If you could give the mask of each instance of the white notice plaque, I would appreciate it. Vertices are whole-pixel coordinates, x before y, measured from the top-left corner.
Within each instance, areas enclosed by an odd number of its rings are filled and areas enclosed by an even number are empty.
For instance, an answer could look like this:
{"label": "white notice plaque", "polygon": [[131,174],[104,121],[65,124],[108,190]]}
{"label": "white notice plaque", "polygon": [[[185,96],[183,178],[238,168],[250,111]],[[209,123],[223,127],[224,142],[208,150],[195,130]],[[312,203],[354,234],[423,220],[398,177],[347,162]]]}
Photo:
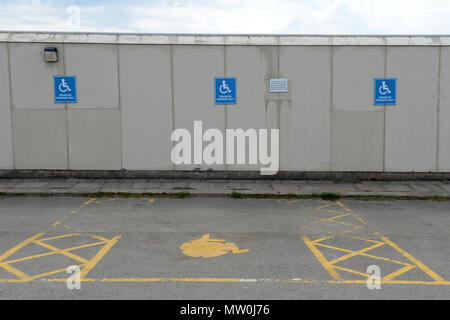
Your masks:
{"label": "white notice plaque", "polygon": [[270,79],[270,92],[288,92],[288,79]]}

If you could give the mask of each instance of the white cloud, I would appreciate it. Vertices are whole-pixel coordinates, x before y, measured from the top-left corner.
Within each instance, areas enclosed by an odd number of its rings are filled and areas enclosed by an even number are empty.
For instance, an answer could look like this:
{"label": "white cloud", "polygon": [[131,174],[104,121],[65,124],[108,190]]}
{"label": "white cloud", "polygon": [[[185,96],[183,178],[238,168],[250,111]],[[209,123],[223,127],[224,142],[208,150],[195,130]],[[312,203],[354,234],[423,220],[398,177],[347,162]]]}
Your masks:
{"label": "white cloud", "polygon": [[246,0],[178,0],[174,1],[140,0],[117,1],[91,0],[0,0],[0,30],[57,31],[69,31],[74,30],[68,23],[69,16],[65,10],[71,5],[79,5],[81,9],[81,27],[75,31],[170,33],[248,33],[346,34],[450,34],[450,1],[446,0]]}
{"label": "white cloud", "polygon": [[21,1],[8,5],[4,5],[0,13],[0,30],[17,31],[99,31],[104,28],[111,30],[120,31],[116,29],[106,26],[102,26],[90,17],[95,16],[103,11],[105,7],[99,6],[80,6],[81,13],[80,20],[80,26],[76,26],[70,23],[71,19],[71,13],[67,11],[69,2],[63,4],[68,4],[60,7],[54,3],[49,1],[43,2],[39,0],[31,0],[27,1]]}
{"label": "white cloud", "polygon": [[340,33],[407,33],[450,33],[450,1],[446,0],[305,0],[301,1],[285,0],[281,1],[271,0],[230,1],[216,0],[218,1],[203,2],[197,5],[191,3],[183,5],[133,6],[126,11],[133,17],[130,27],[142,32],[183,32],[206,33]]}

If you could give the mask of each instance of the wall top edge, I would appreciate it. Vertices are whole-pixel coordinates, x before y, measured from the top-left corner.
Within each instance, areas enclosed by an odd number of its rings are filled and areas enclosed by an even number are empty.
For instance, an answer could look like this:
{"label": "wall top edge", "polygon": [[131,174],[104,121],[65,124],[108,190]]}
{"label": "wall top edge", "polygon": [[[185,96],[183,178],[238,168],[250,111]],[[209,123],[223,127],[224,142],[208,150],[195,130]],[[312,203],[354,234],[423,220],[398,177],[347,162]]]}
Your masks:
{"label": "wall top edge", "polygon": [[0,42],[21,43],[71,43],[94,44],[109,44],[176,45],[280,45],[287,46],[292,45],[315,46],[408,46],[450,46],[450,35],[435,35],[431,36],[419,35],[231,35],[209,34],[140,34],[110,33],[68,33],[60,32],[56,33],[46,32],[10,32],[0,31]]}

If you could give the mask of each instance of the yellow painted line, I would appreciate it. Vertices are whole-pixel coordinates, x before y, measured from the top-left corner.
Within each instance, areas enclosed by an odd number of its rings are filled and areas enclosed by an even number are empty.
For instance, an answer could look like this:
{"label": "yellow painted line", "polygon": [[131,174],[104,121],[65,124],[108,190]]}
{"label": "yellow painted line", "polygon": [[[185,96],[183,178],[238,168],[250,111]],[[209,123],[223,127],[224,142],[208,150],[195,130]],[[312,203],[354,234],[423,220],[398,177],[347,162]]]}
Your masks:
{"label": "yellow painted line", "polygon": [[[324,223],[325,222],[329,222],[341,224],[347,226],[351,226],[354,228],[350,231],[354,231],[363,228],[363,226],[350,223],[349,222],[335,221],[332,219],[336,219],[340,217],[341,216],[337,216],[329,218],[323,218],[315,216],[310,216],[310,218],[314,220],[314,224]],[[336,235],[341,233],[332,233],[335,235]],[[350,214],[346,214],[343,216],[347,216]],[[331,233],[329,232],[328,232],[326,233]]]}
{"label": "yellow painted line", "polygon": [[51,237],[42,239],[39,239],[40,242],[45,241],[57,239],[69,237],[81,235],[78,233],[71,233],[73,234],[68,234],[64,235]]}
{"label": "yellow painted line", "polygon": [[59,221],[57,221],[53,223],[53,226],[56,226],[60,224],[62,222]]}
{"label": "yellow painted line", "polygon": [[[63,278],[57,279],[59,278],[55,278],[53,279],[40,279],[41,281],[50,282],[67,282],[67,278]],[[80,282],[97,282],[101,281],[101,279],[80,279]],[[64,270],[66,270],[65,268]]]}
{"label": "yellow painted line", "polygon": [[[368,280],[318,280],[310,279],[306,280],[290,279],[250,279],[228,278],[109,278],[99,279],[86,278],[79,280],[82,282],[99,282],[122,283],[140,283],[163,282],[172,282],[213,283],[217,282],[226,283],[246,283],[253,282],[276,283],[299,284],[366,284]],[[397,280],[393,280],[385,281],[381,280],[380,283],[383,284],[408,285],[438,285],[446,286],[450,285],[450,281],[419,281]],[[0,283],[21,283],[25,282],[36,281],[36,279],[29,280],[25,279],[0,279]],[[66,282],[67,278],[57,278],[53,279],[40,279],[37,281],[54,282]]]}
{"label": "yellow painted line", "polygon": [[302,238],[308,247],[323,266],[334,280],[342,280],[342,279],[338,273],[334,270],[332,265],[330,265],[326,259],[320,251],[316,248],[314,243],[307,237],[306,236]]}
{"label": "yellow painted line", "polygon": [[385,244],[383,243],[379,244],[376,244],[372,246],[356,251],[353,252],[335,259],[331,261],[328,262],[333,265],[339,262],[344,261],[355,256],[360,255],[367,252],[368,251],[372,250],[381,246]]}
{"label": "yellow painted line", "polygon": [[[30,280],[33,280],[47,276],[64,272],[68,271],[67,270],[67,268],[63,268],[61,269],[55,270],[44,273],[30,277]],[[84,266],[83,263],[82,265],[78,265],[78,267],[80,267]]]}
{"label": "yellow painted line", "polygon": [[33,242],[40,245],[42,245],[41,246],[53,251],[53,252],[64,255],[70,258],[78,261],[83,263],[87,263],[89,262],[85,259],[69,252],[65,250],[57,248],[46,243],[38,241]]}
{"label": "yellow painted line", "polygon": [[352,212],[352,210],[348,208],[342,203],[340,201],[336,201],[336,205],[337,204],[342,207],[345,211],[350,212]]}
{"label": "yellow painted line", "polygon": [[9,272],[15,275],[23,280],[27,280],[31,277],[29,276],[23,272],[11,266],[7,263],[1,263],[0,266]]}
{"label": "yellow painted line", "polygon": [[334,221],[336,219],[340,219],[338,218],[349,216],[350,214],[348,213],[344,213],[346,214],[339,215],[329,218],[320,218],[321,221]]}
{"label": "yellow painted line", "polygon": [[320,218],[320,221],[323,222],[332,222],[348,226],[351,226],[355,228],[352,230],[357,230],[364,227],[361,227],[363,226],[353,224],[348,222],[336,221],[333,219],[337,219],[344,216],[348,216],[348,214],[345,214],[341,216],[338,216],[330,218]]}
{"label": "yellow painted line", "polygon": [[[57,254],[59,254],[59,252],[53,251],[49,252],[43,253],[42,254],[38,254],[21,258],[20,258],[13,260],[6,261],[6,263],[11,264],[23,261],[25,261],[42,257]],[[97,243],[93,243],[79,246],[66,249],[63,250],[65,251],[71,251],[88,247],[104,244],[106,242],[95,242]]]}
{"label": "yellow painted line", "polygon": [[358,214],[353,213],[353,211],[345,206],[342,202],[337,201],[336,203],[343,208],[344,208],[345,211],[350,212],[353,216],[353,217],[359,221],[363,224],[367,225],[367,223],[364,219],[357,215]]}
{"label": "yellow painted line", "polygon": [[312,209],[322,212],[327,212],[332,213],[339,214],[342,212],[334,211],[336,210],[326,209],[318,209],[314,207],[310,207],[308,208]]}
{"label": "yellow painted line", "polygon": [[106,243],[106,242],[110,241],[109,239],[96,235],[91,235],[89,236],[98,240],[100,240]]}
{"label": "yellow painted line", "polygon": [[300,201],[301,200],[292,200],[294,201],[290,201],[285,204],[288,205],[296,203]]}
{"label": "yellow painted line", "polygon": [[84,206],[88,205],[96,200],[95,198],[91,198],[91,199],[87,201],[84,203],[83,204]]}
{"label": "yellow painted line", "polygon": [[96,246],[98,245],[105,244],[105,242],[103,241],[99,242],[98,242],[82,245],[78,246],[65,249],[63,250],[66,251],[72,251],[88,247]]}
{"label": "yellow painted line", "polygon": [[30,277],[29,281],[44,277],[54,275],[52,274],[57,274],[62,272],[66,272],[67,268],[62,268],[64,269],[55,270],[43,273]]}
{"label": "yellow painted line", "polygon": [[100,261],[108,252],[115,244],[121,237],[119,236],[115,236],[117,237],[114,237],[106,243],[100,251],[88,262],[87,262],[80,275],[81,279],[85,278],[87,275]]}
{"label": "yellow painted line", "polygon": [[11,264],[15,263],[29,260],[46,256],[52,255],[56,253],[56,252],[51,251],[53,252],[48,252],[40,254],[32,255],[34,256],[29,256],[12,260],[7,261],[6,263]]}
{"label": "yellow painted line", "polygon": [[0,283],[22,283],[27,282],[30,280],[24,279],[0,279]]}
{"label": "yellow painted line", "polygon": [[413,263],[430,277],[437,281],[445,281],[443,278],[433,271],[420,261],[418,260],[410,254],[402,249],[386,237],[382,236],[380,236],[381,239]]}
{"label": "yellow painted line", "polygon": [[[417,281],[399,280],[395,280],[385,281],[381,280],[380,283],[383,284],[391,284],[412,285],[450,285],[450,281]],[[352,280],[334,281],[332,280],[328,282],[330,283],[341,284],[366,284],[368,280]]]}
{"label": "yellow painted line", "polygon": [[338,266],[334,266],[334,268],[351,273],[359,275],[365,277],[370,277],[370,275],[365,273],[362,273],[356,270],[351,269]]}
{"label": "yellow painted line", "polygon": [[382,278],[382,280],[387,281],[392,280],[396,277],[409,271],[414,268],[415,268],[415,265],[408,265],[404,267]]}
{"label": "yellow painted line", "polygon": [[317,243],[330,239],[334,238],[336,236],[332,235],[334,236],[329,236],[317,239],[318,240],[311,241],[316,244]]}
{"label": "yellow painted line", "polygon": [[380,283],[393,284],[413,284],[432,285],[450,285],[450,281],[414,281],[392,280],[390,281],[382,282]]}
{"label": "yellow painted line", "polygon": [[[380,260],[387,261],[398,264],[406,266],[411,264],[407,263],[391,259],[377,256],[366,253],[361,253],[360,255],[376,259]],[[355,251],[351,250],[350,250],[332,246],[324,244],[318,243],[317,246],[325,247],[327,248],[336,250],[351,253]]]}
{"label": "yellow painted line", "polygon": [[96,200],[95,198],[91,198],[91,199],[85,202],[79,207],[76,209],[71,211],[72,214],[74,214],[78,212],[79,210],[95,201]]}
{"label": "yellow painted line", "polygon": [[124,279],[105,278],[107,279],[102,279],[103,282],[239,282],[239,278],[128,278]]}
{"label": "yellow painted line", "polygon": [[354,236],[348,236],[349,238],[358,239],[356,240],[361,240],[374,243],[383,244],[384,244],[384,242],[376,241],[378,240],[373,240],[365,238]]}
{"label": "yellow painted line", "polygon": [[0,262],[6,259],[13,254],[27,245],[31,243],[46,233],[39,233],[29,238],[12,248],[7,251],[1,255],[0,256]]}
{"label": "yellow painted line", "polygon": [[330,204],[328,204],[315,208],[316,210],[320,210],[327,207],[333,206],[336,204],[332,203]]}

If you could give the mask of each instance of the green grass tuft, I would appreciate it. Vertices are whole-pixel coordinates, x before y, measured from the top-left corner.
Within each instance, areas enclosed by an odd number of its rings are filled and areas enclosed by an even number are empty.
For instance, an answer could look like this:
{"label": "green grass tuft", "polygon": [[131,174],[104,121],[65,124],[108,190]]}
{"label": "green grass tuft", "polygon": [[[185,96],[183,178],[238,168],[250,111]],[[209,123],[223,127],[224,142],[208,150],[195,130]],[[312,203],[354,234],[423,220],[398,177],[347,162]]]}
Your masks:
{"label": "green grass tuft", "polygon": [[341,195],[336,193],[322,193],[320,197],[321,197],[322,200],[332,201],[339,200],[341,197]]}
{"label": "green grass tuft", "polygon": [[235,191],[233,191],[231,195],[232,198],[236,198],[240,199],[243,198],[243,194]]}

